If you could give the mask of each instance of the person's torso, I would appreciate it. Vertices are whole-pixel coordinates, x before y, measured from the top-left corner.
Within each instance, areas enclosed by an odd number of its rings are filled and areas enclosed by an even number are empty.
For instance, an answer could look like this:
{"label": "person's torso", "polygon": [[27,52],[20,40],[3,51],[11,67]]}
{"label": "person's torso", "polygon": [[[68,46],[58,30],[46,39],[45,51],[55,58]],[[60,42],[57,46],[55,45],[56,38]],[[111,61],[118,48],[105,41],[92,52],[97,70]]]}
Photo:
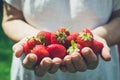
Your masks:
{"label": "person's torso", "polygon": [[[112,11],[112,0],[22,0],[23,2],[22,7],[24,15],[25,18],[28,23],[34,26],[39,29],[49,30],[50,31],[54,31],[59,27],[63,26],[71,28],[72,31],[79,31],[84,28],[86,27],[93,28],[104,24],[108,21]],[[62,72],[59,70],[54,74],[47,74],[43,77],[42,78],[38,77],[35,76],[34,71],[33,72],[24,68],[23,67],[19,60],[14,59],[13,63],[12,76],[16,78],[16,74],[17,75],[17,79],[16,80],[25,80],[119,80],[119,76],[118,61],[116,51],[114,46],[112,49],[111,47],[111,53],[115,53],[110,55],[112,55],[112,60],[109,62],[107,62],[103,61],[100,57],[100,62],[98,66],[95,70],[88,70],[84,72],[71,73],[67,72]],[[15,65],[18,64],[20,65]],[[19,62],[16,62],[17,61]],[[14,68],[15,67],[17,68]]]}
{"label": "person's torso", "polygon": [[97,26],[105,24],[108,20],[111,14],[112,10],[112,0],[23,0],[23,9],[24,15],[27,21],[27,22],[36,27],[40,29],[44,29],[46,30],[53,31],[57,29],[59,27],[63,26],[71,28],[74,31],[79,31],[85,27],[94,28],[92,27],[97,27]]}

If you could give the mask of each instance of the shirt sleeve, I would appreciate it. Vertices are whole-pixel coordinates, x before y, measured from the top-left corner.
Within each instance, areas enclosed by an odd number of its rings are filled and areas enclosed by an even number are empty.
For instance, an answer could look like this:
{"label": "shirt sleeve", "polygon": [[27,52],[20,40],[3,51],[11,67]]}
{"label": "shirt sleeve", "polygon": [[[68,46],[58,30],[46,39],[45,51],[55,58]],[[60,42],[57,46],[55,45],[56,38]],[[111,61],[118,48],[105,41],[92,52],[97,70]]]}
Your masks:
{"label": "shirt sleeve", "polygon": [[22,3],[21,2],[23,1],[19,0],[2,0],[5,2],[18,9],[18,10],[22,10],[22,4],[21,6]]}
{"label": "shirt sleeve", "polygon": [[120,0],[113,0],[113,11],[115,11],[119,9],[120,9]]}

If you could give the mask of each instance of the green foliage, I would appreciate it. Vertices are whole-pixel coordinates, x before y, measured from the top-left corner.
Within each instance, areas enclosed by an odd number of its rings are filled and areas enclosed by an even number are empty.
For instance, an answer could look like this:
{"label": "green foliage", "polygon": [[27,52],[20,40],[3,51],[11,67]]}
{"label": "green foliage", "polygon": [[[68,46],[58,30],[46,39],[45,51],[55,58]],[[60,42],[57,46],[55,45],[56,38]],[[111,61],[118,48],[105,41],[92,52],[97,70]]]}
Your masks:
{"label": "green foliage", "polygon": [[12,57],[12,49],[11,49],[13,44],[12,41],[9,40],[9,39],[4,33],[1,27],[2,17],[2,4],[1,0],[0,1],[0,79],[9,80],[10,80],[10,69]]}
{"label": "green foliage", "polygon": [[12,56],[12,49],[11,49],[13,44],[12,41],[9,40],[5,35],[1,29],[1,26],[0,28],[0,78],[6,80],[11,80],[9,79],[10,77],[10,68]]}

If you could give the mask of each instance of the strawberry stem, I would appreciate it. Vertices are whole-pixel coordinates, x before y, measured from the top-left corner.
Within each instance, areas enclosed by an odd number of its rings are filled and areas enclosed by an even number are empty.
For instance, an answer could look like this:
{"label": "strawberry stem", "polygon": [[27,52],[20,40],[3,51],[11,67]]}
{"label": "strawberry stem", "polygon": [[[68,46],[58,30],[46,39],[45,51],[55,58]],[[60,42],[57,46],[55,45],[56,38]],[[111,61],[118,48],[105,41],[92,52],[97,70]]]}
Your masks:
{"label": "strawberry stem", "polygon": [[74,40],[71,41],[71,45],[68,49],[67,51],[70,55],[71,54],[75,52],[79,52],[80,51],[77,44]]}

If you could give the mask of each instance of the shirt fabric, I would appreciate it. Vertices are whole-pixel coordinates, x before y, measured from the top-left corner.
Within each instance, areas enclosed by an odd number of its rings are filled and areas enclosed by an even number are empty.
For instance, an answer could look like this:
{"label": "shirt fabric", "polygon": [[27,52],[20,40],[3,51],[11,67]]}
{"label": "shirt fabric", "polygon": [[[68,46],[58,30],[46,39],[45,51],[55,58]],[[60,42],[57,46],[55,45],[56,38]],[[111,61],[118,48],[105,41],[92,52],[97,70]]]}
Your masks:
{"label": "shirt fabric", "polygon": [[[70,31],[75,31],[79,32],[84,28],[88,27],[88,28],[92,29],[101,25],[102,25],[106,24],[110,17],[112,12],[117,10],[120,9],[120,0],[5,0],[6,2],[19,10],[21,10],[22,11],[25,18],[28,23],[38,29],[42,30],[51,31],[55,31],[59,27],[65,26],[64,27],[70,28]],[[39,77],[35,76],[34,71],[29,70],[24,68],[22,65],[22,59],[25,56],[22,56],[22,58],[16,58],[14,55],[13,58],[11,73],[11,80],[120,80],[119,69],[119,63],[118,54],[117,50],[115,46],[112,46],[111,48],[111,52],[112,60],[108,62],[105,61],[100,58],[102,57],[99,57],[99,63],[98,67],[94,70],[88,70],[84,72],[68,73],[70,72],[61,72],[59,69],[55,74],[51,74],[47,73],[44,77]]]}

